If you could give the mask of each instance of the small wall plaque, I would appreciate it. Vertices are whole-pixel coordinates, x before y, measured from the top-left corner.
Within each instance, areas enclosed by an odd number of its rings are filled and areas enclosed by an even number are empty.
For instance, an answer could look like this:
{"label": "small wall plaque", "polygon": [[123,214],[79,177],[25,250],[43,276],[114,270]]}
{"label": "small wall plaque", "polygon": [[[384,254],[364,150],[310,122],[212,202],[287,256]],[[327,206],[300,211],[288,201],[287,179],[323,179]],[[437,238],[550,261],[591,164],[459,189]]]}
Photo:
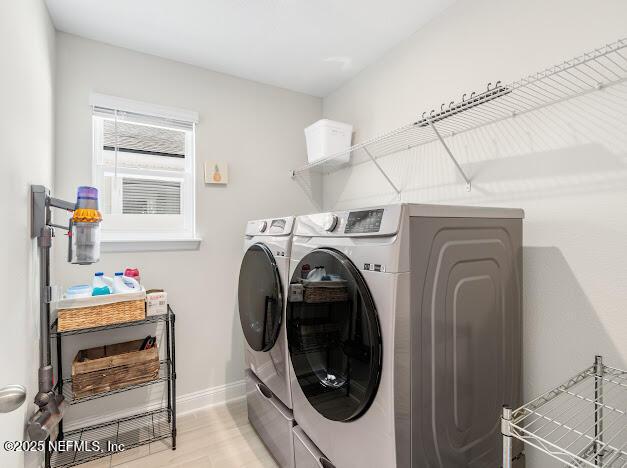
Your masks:
{"label": "small wall plaque", "polygon": [[228,184],[228,166],[226,162],[220,162],[210,161],[205,163],[204,169],[205,183],[210,184]]}

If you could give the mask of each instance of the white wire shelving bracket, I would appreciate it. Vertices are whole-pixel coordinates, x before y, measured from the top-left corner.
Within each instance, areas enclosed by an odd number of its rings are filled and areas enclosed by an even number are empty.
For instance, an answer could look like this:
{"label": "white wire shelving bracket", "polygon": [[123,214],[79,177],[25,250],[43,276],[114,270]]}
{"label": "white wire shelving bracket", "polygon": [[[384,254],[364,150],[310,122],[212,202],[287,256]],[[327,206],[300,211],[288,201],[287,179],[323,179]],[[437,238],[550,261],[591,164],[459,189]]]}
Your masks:
{"label": "white wire shelving bracket", "polygon": [[[325,175],[349,166],[371,161],[399,197],[402,189],[395,183],[379,161],[382,158],[433,142],[439,141],[465,182],[467,190],[471,190],[471,181],[446,142],[446,138],[549,106],[623,82],[627,79],[627,39],[621,39],[615,42],[506,85],[502,85],[500,81],[488,84],[486,91],[462,96],[461,101],[441,105],[439,111],[433,110],[426,112],[416,121],[387,133],[351,147],[345,151],[331,155],[292,171],[292,176],[307,191],[312,191],[311,175],[316,174]],[[345,163],[346,155],[350,155],[349,162]]]}
{"label": "white wire shelving bracket", "polygon": [[558,460],[569,467],[620,468],[627,467],[627,372],[604,365],[601,356],[596,356],[594,365],[576,375],[563,384],[515,410],[504,406],[501,421],[501,430],[503,437],[503,468],[512,468],[512,439],[518,439]]}

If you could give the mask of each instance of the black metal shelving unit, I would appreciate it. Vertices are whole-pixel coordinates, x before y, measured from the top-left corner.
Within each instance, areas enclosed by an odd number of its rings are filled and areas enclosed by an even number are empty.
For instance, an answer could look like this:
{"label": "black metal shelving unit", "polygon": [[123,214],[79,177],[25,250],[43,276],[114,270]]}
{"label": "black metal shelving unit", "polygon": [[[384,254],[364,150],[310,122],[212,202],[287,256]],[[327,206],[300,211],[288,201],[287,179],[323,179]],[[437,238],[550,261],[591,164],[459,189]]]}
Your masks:
{"label": "black metal shelving unit", "polygon": [[[171,438],[172,450],[176,450],[176,438],[177,434],[176,415],[175,314],[168,304],[167,314],[147,317],[143,320],[63,332],[58,332],[56,320],[50,327],[50,337],[56,340],[56,370],[57,382],[54,390],[63,394],[68,405],[74,405],[152,385],[163,383],[167,384],[167,401],[163,406],[121,418],[93,425],[75,429],[66,432],[63,428],[63,420],[59,425],[59,434],[56,440],[65,441],[73,450],[50,452],[46,446],[45,461],[45,468],[53,468],[70,467],[115,454],[122,445],[125,450],[160,440]],[[62,347],[63,337],[128,327],[133,327],[160,322],[165,322],[166,342],[166,356],[160,363],[160,369],[157,379],[144,383],[76,399],[72,391],[72,378],[63,378]]]}

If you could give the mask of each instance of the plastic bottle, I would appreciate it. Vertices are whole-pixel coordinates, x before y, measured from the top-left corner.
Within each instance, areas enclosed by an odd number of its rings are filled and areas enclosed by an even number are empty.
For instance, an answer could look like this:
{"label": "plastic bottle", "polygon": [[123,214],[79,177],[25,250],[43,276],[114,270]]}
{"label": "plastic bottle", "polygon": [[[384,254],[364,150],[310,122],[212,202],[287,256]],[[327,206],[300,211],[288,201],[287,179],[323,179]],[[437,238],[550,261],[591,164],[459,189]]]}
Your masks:
{"label": "plastic bottle", "polygon": [[312,270],[310,271],[307,277],[308,282],[309,281],[323,281],[324,278],[327,274],[324,266],[317,266]]}
{"label": "plastic bottle", "polygon": [[137,291],[141,290],[141,286],[139,282],[139,281],[132,277],[128,277],[124,275],[123,274],[122,279],[125,285],[130,288],[134,290],[132,291]]}
{"label": "plastic bottle", "polygon": [[304,264],[301,269],[301,278],[303,279],[307,279],[308,276],[311,271],[311,266],[308,264]]}
{"label": "plastic bottle", "polygon": [[127,277],[135,279],[138,283],[141,283],[140,277],[140,273],[139,269],[127,267],[124,272],[124,277]]}
{"label": "plastic bottle", "polygon": [[104,272],[96,272],[93,279],[92,286],[94,288],[102,288],[106,286],[109,287],[110,291],[113,292],[113,279],[109,277],[104,276]]}
{"label": "plastic bottle", "polygon": [[115,294],[136,292],[140,290],[139,283],[135,279],[123,276],[123,272],[116,272],[113,282],[113,286]]}
{"label": "plastic bottle", "polygon": [[76,285],[70,287],[66,290],[65,297],[69,299],[83,298],[90,297],[92,292],[92,288],[88,285]]}
{"label": "plastic bottle", "polygon": [[111,290],[108,286],[104,286],[102,287],[93,287],[91,295],[94,296],[98,296],[107,295],[111,294]]}

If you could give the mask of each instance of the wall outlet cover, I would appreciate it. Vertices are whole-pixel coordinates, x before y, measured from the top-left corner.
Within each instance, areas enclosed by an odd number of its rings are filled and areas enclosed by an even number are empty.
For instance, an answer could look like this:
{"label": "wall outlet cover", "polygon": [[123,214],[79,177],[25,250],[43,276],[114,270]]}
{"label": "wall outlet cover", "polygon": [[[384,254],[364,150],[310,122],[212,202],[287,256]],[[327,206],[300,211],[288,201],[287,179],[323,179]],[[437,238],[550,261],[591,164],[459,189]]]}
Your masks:
{"label": "wall outlet cover", "polygon": [[205,162],[204,169],[205,184],[228,184],[228,164],[225,162],[207,161],[209,162]]}

